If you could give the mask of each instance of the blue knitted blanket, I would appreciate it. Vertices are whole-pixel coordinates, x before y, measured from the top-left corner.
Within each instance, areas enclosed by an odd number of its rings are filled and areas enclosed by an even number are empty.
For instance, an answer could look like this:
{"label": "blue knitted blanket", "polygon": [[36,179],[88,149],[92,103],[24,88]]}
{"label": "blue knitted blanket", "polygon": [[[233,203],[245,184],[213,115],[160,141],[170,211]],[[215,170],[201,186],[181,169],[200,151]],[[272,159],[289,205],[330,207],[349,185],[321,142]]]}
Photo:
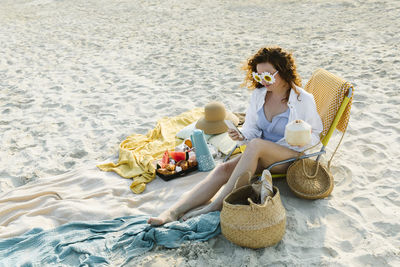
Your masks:
{"label": "blue knitted blanket", "polygon": [[105,266],[126,265],[132,258],[151,250],[156,244],[170,248],[179,247],[185,240],[205,241],[221,233],[219,223],[220,213],[216,211],[193,218],[183,222],[172,222],[159,227],[153,227],[146,223],[149,216],[131,216],[96,222],[74,222],[63,225],[51,230],[43,230],[39,228],[35,228],[20,236],[6,239],[0,240],[0,266]]}

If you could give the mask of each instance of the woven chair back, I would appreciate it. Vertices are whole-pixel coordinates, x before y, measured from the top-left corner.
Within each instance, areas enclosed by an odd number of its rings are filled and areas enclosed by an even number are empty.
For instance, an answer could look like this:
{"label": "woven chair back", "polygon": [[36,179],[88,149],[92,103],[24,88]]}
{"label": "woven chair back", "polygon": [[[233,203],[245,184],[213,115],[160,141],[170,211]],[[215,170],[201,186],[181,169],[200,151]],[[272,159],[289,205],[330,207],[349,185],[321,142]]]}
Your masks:
{"label": "woven chair back", "polygon": [[[322,136],[326,135],[341,105],[344,98],[347,94],[350,87],[353,88],[352,84],[347,82],[341,78],[323,69],[317,69],[305,86],[305,90],[313,95],[316,103],[317,109],[323,123],[323,129]],[[350,115],[350,111],[352,102],[352,96],[343,114],[336,127],[339,131],[344,132],[347,127]]]}

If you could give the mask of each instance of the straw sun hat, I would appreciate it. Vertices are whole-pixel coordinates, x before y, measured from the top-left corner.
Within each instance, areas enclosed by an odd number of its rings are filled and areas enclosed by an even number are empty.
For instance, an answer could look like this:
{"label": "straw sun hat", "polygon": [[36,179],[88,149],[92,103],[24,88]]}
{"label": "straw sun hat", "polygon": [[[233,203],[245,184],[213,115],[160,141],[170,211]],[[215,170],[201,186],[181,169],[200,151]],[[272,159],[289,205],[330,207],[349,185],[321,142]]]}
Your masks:
{"label": "straw sun hat", "polygon": [[220,134],[226,132],[228,128],[223,120],[229,120],[233,122],[237,126],[239,123],[239,118],[231,112],[226,110],[224,104],[220,102],[210,102],[205,106],[204,111],[205,115],[196,122],[196,128],[203,130],[205,134]]}

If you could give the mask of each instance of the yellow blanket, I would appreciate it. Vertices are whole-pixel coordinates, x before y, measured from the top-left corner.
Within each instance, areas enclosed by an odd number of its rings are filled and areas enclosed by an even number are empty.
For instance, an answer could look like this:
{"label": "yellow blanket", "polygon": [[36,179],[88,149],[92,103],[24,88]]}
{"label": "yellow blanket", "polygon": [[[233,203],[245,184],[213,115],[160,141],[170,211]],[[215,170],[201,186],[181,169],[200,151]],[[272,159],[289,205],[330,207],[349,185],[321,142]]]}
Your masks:
{"label": "yellow blanket", "polygon": [[204,108],[196,108],[171,118],[165,117],[159,120],[155,128],[149,131],[146,135],[138,134],[133,134],[127,137],[119,146],[119,159],[117,164],[111,163],[102,164],[96,166],[103,171],[113,171],[125,178],[133,178],[133,182],[130,187],[133,192],[137,194],[141,193],[146,189],[146,184],[152,181],[155,177],[155,167],[153,161],[162,157],[163,153],[168,149],[174,149],[182,140],[176,138],[176,133],[184,127],[197,120],[204,115]]}

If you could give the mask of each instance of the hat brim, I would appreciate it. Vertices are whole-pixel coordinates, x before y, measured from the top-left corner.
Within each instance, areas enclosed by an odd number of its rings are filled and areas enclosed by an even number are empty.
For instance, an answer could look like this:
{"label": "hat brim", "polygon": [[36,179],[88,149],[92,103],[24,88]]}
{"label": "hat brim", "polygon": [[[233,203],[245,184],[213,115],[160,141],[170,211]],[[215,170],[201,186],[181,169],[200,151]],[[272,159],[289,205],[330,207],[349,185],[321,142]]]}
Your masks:
{"label": "hat brim", "polygon": [[208,121],[203,117],[197,121],[196,126],[197,129],[201,129],[206,134],[220,134],[225,132],[229,129],[228,128],[224,122],[225,121]]}
{"label": "hat brim", "polygon": [[[197,129],[201,129],[206,134],[220,134],[226,132],[227,132],[228,128],[227,126],[223,120],[217,121],[207,121],[204,116],[197,121],[196,125],[195,125]],[[226,114],[225,119],[228,120],[232,121],[236,126],[239,124],[239,118],[231,112],[226,110]]]}

